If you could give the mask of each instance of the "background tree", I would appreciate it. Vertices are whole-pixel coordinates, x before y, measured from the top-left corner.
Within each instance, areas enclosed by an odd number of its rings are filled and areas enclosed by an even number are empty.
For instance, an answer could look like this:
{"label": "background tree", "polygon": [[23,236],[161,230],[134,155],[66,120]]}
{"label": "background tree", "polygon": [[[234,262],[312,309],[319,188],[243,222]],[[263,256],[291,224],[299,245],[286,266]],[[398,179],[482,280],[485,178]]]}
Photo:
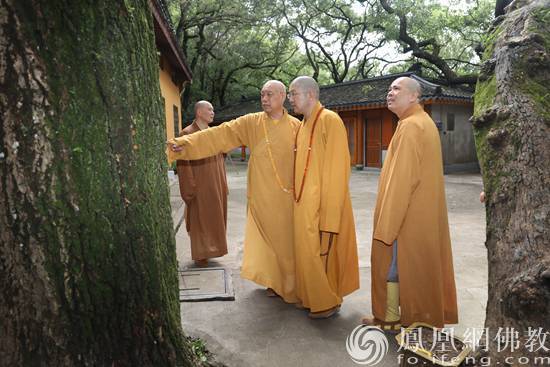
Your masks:
{"label": "background tree", "polygon": [[376,32],[377,21],[371,14],[372,7],[366,5],[360,13],[353,6],[356,1],[342,0],[282,0],[279,9],[296,36],[300,39],[304,47],[307,58],[314,72],[312,76],[318,80],[323,68],[330,76],[331,82],[338,83],[351,79],[355,79],[359,76],[363,78],[367,77],[375,64],[369,65],[369,60],[375,56],[377,51],[386,44],[386,40],[380,32]]}
{"label": "background tree", "polygon": [[307,65],[298,59],[294,60],[298,46],[288,28],[281,24],[281,16],[274,12],[271,3],[248,0],[228,1],[208,1],[174,0],[170,2],[173,16],[176,21],[176,32],[194,75],[194,82],[183,96],[183,106],[189,111],[195,101],[201,99],[210,100],[218,107],[252,95],[257,96],[262,84],[269,78],[286,76],[283,66],[293,64],[293,69],[300,65]]}
{"label": "background tree", "polygon": [[182,0],[170,0],[169,4],[176,26],[176,32],[194,75],[193,83],[185,91],[182,97],[183,106],[188,109],[198,99],[210,99],[217,107],[238,101],[245,97],[256,96],[265,79],[277,78],[288,84],[296,75],[313,75],[322,85],[376,76],[391,72],[401,72],[410,68],[446,84],[475,84],[479,67],[479,57],[475,50],[482,40],[489,25],[494,7],[494,0],[478,0],[474,2],[454,1],[444,4],[434,0],[395,0],[390,3],[384,0],[276,0],[272,2],[253,0],[206,0],[202,1]]}
{"label": "background tree", "polygon": [[489,27],[494,7],[494,0],[479,0],[475,2],[467,3],[462,1],[446,4],[435,1],[402,0],[391,2],[380,0],[379,5],[387,13],[380,24],[388,40],[397,41],[402,48],[402,53],[411,55],[409,65],[413,64],[426,71],[426,75],[438,79],[445,84],[462,84],[475,85],[477,76],[480,58],[476,51],[483,39],[486,31]]}
{"label": "background tree", "polygon": [[[549,95],[550,75],[550,2],[546,0],[514,1],[506,14],[504,21],[493,28],[485,45],[484,60],[475,95],[475,109],[473,118],[478,156],[482,170],[486,200],[487,235],[486,244],[489,262],[489,293],[485,326],[490,330],[488,350],[493,363],[507,364],[504,358],[525,356],[530,358],[530,365],[535,365],[534,357],[550,356],[548,349],[548,338],[540,333],[550,331],[550,262],[549,247],[550,235],[550,197],[547,192],[550,185],[550,108]],[[500,352],[496,338],[499,327],[508,330],[513,329],[519,334],[506,336],[519,342],[519,348],[513,352],[509,347]],[[540,347],[545,342],[545,349]]]}
{"label": "background tree", "polygon": [[135,1],[55,2],[44,0],[0,0],[0,110],[2,117],[0,133],[0,294],[0,362],[6,366],[152,366],[197,365],[181,333],[174,235],[170,213],[164,149],[165,129],[159,90],[158,67],[151,14],[146,0]]}

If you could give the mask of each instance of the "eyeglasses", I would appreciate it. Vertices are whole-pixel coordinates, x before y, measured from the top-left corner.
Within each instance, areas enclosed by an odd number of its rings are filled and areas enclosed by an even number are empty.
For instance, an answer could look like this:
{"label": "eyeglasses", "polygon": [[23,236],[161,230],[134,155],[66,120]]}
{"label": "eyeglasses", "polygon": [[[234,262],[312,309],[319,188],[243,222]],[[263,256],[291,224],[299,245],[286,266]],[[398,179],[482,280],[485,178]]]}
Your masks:
{"label": "eyeglasses", "polygon": [[303,92],[299,92],[291,91],[293,92],[289,92],[287,95],[288,98],[293,98],[300,94],[306,94]]}

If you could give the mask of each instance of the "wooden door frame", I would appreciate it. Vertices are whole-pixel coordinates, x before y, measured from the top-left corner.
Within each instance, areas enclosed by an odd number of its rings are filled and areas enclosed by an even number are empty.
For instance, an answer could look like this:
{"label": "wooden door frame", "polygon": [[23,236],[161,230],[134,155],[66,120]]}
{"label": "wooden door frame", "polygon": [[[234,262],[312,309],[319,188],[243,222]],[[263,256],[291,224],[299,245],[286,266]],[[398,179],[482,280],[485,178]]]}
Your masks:
{"label": "wooden door frame", "polygon": [[[378,120],[379,126],[379,133],[378,140],[379,144],[378,155],[379,161],[378,159],[379,166],[374,168],[382,168],[382,127],[383,121],[382,117],[376,119],[370,118],[371,123]],[[367,164],[367,147],[368,137],[367,133],[368,129],[369,117],[365,115],[364,120],[364,154],[363,152],[364,158],[364,167],[369,167]]]}

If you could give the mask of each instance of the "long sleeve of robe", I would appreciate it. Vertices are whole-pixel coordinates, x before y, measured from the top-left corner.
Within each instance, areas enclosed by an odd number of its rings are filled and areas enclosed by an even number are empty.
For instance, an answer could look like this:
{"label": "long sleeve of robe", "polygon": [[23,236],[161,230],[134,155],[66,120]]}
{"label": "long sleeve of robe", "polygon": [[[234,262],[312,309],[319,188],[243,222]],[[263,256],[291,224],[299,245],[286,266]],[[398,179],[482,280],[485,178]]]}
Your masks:
{"label": "long sleeve of robe", "polygon": [[414,322],[424,322],[439,327],[444,325],[458,322],[458,317],[451,247],[444,187],[442,158],[439,134],[433,121],[419,104],[410,108],[400,121],[393,137],[380,175],[377,200],[374,216],[373,235],[371,258],[372,305],[374,316],[384,320],[386,307],[386,282],[392,256],[392,242],[397,239],[398,247],[398,265],[401,314],[401,324],[408,325]]}
{"label": "long sleeve of robe", "polygon": [[201,131],[196,133],[191,136],[182,136],[171,141],[185,148],[180,152],[174,152],[169,149],[169,161],[171,162],[178,159],[183,160],[193,160],[205,158],[220,153],[225,153],[236,147],[244,145],[249,145],[250,138],[249,133],[250,128],[254,125],[254,114],[249,114],[224,123],[218,126]]}
{"label": "long sleeve of robe", "polygon": [[418,185],[419,181],[419,169],[422,158],[422,151],[419,146],[418,141],[422,132],[416,125],[410,124],[406,124],[401,127],[399,134],[395,133],[395,140],[393,148],[394,154],[391,160],[388,159],[388,172],[391,172],[391,179],[385,180],[384,195],[381,202],[380,208],[376,215],[377,221],[373,237],[378,240],[391,245],[397,237],[400,228],[403,222],[414,191]]}
{"label": "long sleeve of robe", "polygon": [[[186,204],[185,215],[186,228],[191,239],[191,255],[193,260],[200,260],[223,256],[227,253],[226,229],[227,217],[227,196],[228,192],[225,172],[224,159],[221,154],[217,154],[200,160],[192,161],[178,160],[177,165],[180,190],[181,195]],[[201,130],[194,123],[183,130],[183,135],[194,134]]]}
{"label": "long sleeve of robe", "polygon": [[[196,183],[193,170],[191,166],[191,161],[183,160],[177,160],[176,169],[177,167],[179,185],[180,195],[186,206],[184,217],[187,218],[188,214],[188,209],[196,195]],[[190,220],[186,218],[186,228],[189,233],[191,229],[190,226]]]}
{"label": "long sleeve of robe", "polygon": [[320,221],[319,226],[321,231],[336,233],[340,233],[340,224],[342,217],[343,209],[346,199],[349,195],[350,157],[347,139],[347,132],[342,123],[333,122],[325,125],[325,131],[322,137],[325,144],[325,152],[321,170],[321,184]]}
{"label": "long sleeve of robe", "polygon": [[291,191],[285,192],[277,180],[275,170],[279,176],[284,189],[292,189],[293,149],[295,132],[299,121],[285,112],[281,120],[273,120],[264,112],[246,115],[192,135],[175,139],[173,142],[183,147],[183,151],[177,153],[169,152],[170,159],[197,159],[221,152],[225,152],[242,145],[247,145],[251,153],[248,165],[247,190],[248,205],[241,276],[263,286],[271,288],[287,302],[294,303],[298,301],[296,295],[295,262],[293,228],[293,201]]}
{"label": "long sleeve of robe", "polygon": [[[350,159],[346,129],[340,117],[334,112],[324,109],[321,113],[314,132],[310,161],[300,202],[294,204],[294,218],[296,257],[296,267],[298,296],[306,307],[313,312],[323,311],[341,304],[344,296],[359,288],[359,278],[357,249],[354,220],[349,192]],[[315,117],[322,105],[317,104],[308,120],[302,122],[297,138],[297,145],[294,189],[299,193],[307,162],[307,154]]]}
{"label": "long sleeve of robe", "polygon": [[[179,184],[180,194],[185,203],[188,205],[196,195],[196,189],[197,185],[196,183],[194,173],[190,161],[186,160],[177,160],[176,168],[177,168]],[[181,134],[187,135],[184,130]]]}

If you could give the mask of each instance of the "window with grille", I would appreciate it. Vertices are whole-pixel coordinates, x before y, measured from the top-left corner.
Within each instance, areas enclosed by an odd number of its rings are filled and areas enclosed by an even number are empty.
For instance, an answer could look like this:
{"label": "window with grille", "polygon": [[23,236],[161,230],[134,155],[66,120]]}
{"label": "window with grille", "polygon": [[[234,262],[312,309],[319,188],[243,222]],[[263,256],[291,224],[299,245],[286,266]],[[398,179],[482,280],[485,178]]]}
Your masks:
{"label": "window with grille", "polygon": [[447,113],[447,131],[454,131],[455,127],[455,117],[454,113]]}

